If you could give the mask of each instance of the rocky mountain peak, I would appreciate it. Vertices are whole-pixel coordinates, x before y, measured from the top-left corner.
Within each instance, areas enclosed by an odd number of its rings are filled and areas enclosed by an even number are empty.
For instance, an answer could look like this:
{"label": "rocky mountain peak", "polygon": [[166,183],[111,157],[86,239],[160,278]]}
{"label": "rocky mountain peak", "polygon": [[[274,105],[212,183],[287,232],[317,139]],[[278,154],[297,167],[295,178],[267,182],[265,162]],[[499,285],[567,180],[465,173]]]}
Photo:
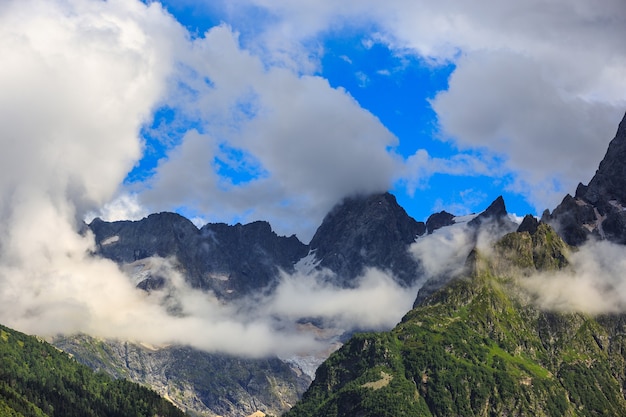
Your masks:
{"label": "rocky mountain peak", "polygon": [[508,215],[503,197],[499,196],[488,206],[486,210],[481,213],[467,224],[471,226],[479,226],[484,223],[488,221],[501,221],[508,220]]}
{"label": "rocky mountain peak", "polygon": [[626,113],[619,126],[615,137],[610,143],[605,156],[601,162],[598,169],[586,189],[581,190],[582,198],[592,204],[599,205],[602,209],[603,203],[614,201],[626,206]]}
{"label": "rocky mountain peak", "polygon": [[442,227],[449,226],[455,223],[454,219],[454,215],[445,211],[440,212],[430,215],[426,222],[426,227],[428,234],[432,234],[436,230]]}
{"label": "rocky mountain peak", "polygon": [[320,266],[328,268],[337,274],[340,285],[351,285],[352,280],[360,275],[367,266],[379,267],[384,266],[390,269],[401,283],[409,285],[417,278],[417,263],[408,252],[408,246],[415,241],[416,237],[425,234],[426,225],[411,218],[390,193],[381,193],[366,196],[361,195],[347,198],[337,205],[325,218],[310,242],[310,247],[320,261]]}
{"label": "rocky mountain peak", "polygon": [[[289,272],[294,270],[294,264],[308,252],[308,247],[294,236],[284,237],[276,235],[267,222],[259,221],[244,225],[208,224],[199,229],[184,217],[174,213],[157,213],[138,221],[106,222],[96,218],[89,226],[95,236],[98,255],[114,260],[120,264],[147,263],[141,260],[152,257],[175,258],[187,281],[192,287],[213,290],[220,298],[235,298],[276,285],[279,269]],[[138,288],[155,289],[164,285],[165,279],[146,270],[144,280],[138,283]]]}
{"label": "rocky mountain peak", "polygon": [[542,218],[553,225],[569,245],[581,245],[590,237],[608,240],[626,245],[626,113],[619,126],[615,137],[610,143],[604,159],[600,163],[597,171],[587,186],[579,183],[574,196],[567,195],[551,214],[546,213]]}

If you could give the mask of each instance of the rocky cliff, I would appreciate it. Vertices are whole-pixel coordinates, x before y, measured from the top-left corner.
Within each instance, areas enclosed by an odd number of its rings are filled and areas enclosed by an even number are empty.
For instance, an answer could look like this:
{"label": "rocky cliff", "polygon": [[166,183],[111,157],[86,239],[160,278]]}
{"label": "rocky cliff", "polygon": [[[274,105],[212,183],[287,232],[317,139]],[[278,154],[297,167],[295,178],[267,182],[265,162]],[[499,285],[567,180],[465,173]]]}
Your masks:
{"label": "rocky cliff", "polygon": [[54,341],[55,346],[69,353],[92,369],[104,372],[116,378],[127,379],[149,386],[192,416],[221,416],[244,417],[260,412],[270,415],[279,415],[292,407],[312,381],[307,375],[277,358],[255,359],[245,358],[224,354],[209,353],[183,346],[156,347],[128,342],[98,339],[85,335],[57,337]]}
{"label": "rocky cliff", "polygon": [[336,274],[336,283],[340,286],[351,286],[354,279],[360,275],[366,267],[374,267],[391,272],[398,281],[408,287],[419,279],[419,266],[407,250],[417,237],[425,234],[426,228],[424,222],[418,222],[409,216],[403,208],[399,206],[394,196],[388,193],[366,196],[359,196],[347,198],[335,207],[325,218],[310,242],[310,248],[319,262],[319,267],[328,268]]}

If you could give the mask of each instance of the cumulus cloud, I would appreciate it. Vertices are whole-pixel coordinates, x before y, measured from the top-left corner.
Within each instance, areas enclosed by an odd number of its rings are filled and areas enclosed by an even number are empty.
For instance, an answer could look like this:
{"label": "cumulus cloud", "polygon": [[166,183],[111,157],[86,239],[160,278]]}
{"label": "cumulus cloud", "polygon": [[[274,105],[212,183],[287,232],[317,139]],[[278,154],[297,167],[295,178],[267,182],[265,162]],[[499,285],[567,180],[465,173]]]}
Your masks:
{"label": "cumulus cloud", "polygon": [[544,64],[530,57],[498,51],[473,53],[460,59],[456,70],[450,78],[449,90],[439,93],[432,103],[446,134],[453,138],[460,147],[483,148],[500,155],[506,155],[506,169],[517,173],[517,181],[511,185],[511,189],[526,196],[539,209],[556,206],[565,193],[572,192],[578,182],[590,179],[604,153],[609,140],[614,136],[616,123],[622,110],[608,103],[587,101],[570,93],[560,91],[554,84],[552,74],[546,75]]}
{"label": "cumulus cloud", "polygon": [[[365,110],[344,90],[332,88],[324,78],[299,74],[281,67],[266,68],[261,60],[240,46],[237,34],[223,24],[212,29],[201,38],[195,40],[186,61],[195,76],[185,79],[187,93],[177,99],[182,111],[198,115],[203,130],[188,132],[166,158],[161,161],[148,188],[140,194],[141,200],[150,207],[186,205],[203,213],[219,213],[222,219],[248,213],[245,220],[268,219],[279,233],[290,234],[296,231],[303,241],[309,239],[326,212],[344,196],[358,192],[377,192],[389,189],[400,165],[398,157],[388,150],[397,144],[397,138],[390,133],[375,116]],[[245,180],[233,183],[233,172]]]}
{"label": "cumulus cloud", "polygon": [[[283,51],[290,44],[310,42],[328,31],[361,26],[376,29],[375,40],[386,44],[398,54],[415,54],[434,67],[451,63],[455,66],[448,88],[433,97],[432,106],[438,117],[442,138],[463,149],[485,149],[504,158],[505,166],[493,165],[494,160],[482,160],[486,165],[492,167],[497,177],[503,168],[514,176],[509,190],[523,194],[539,211],[557,204],[564,192],[573,192],[577,183],[591,177],[623,113],[626,81],[622,75],[626,68],[626,45],[618,40],[626,38],[626,9],[620,0],[605,1],[600,5],[591,0],[538,0],[524,3],[487,0],[471,3],[394,0],[381,3],[374,0],[351,2],[320,1],[305,5],[292,1],[240,0],[239,4],[259,6],[273,17],[272,26],[262,28],[262,40],[283,38]],[[423,182],[429,180],[424,169],[417,168],[405,183],[411,188],[420,173]]]}

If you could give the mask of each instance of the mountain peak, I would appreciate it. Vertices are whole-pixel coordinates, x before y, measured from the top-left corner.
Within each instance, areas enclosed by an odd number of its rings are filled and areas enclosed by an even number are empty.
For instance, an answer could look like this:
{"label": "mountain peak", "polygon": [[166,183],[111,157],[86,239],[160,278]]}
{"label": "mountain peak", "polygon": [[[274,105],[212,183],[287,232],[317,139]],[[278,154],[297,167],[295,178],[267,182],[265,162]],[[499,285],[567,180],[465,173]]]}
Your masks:
{"label": "mountain peak", "polygon": [[417,236],[423,235],[426,230],[425,223],[414,220],[397,202],[395,196],[387,192],[368,195],[351,196],[345,199],[329,212],[316,232],[310,243],[311,250],[315,251],[316,257],[321,261],[320,266],[328,268],[336,273],[342,285],[350,285],[351,281],[363,272],[365,266],[389,268],[400,281],[408,285],[416,279],[416,263],[408,252],[408,246],[414,242]]}
{"label": "mountain peak", "polygon": [[565,241],[571,245],[579,245],[585,242],[589,236],[619,243],[626,244],[626,179],[626,113],[617,130],[616,136],[611,140],[608,149],[595,174],[587,186],[579,183],[574,197],[567,195],[551,215],[545,217],[562,235]]}
{"label": "mountain peak", "polygon": [[454,215],[445,211],[440,212],[430,215],[426,222],[426,226],[428,234],[432,234],[434,231],[443,227],[452,225],[455,223],[454,219]]}
{"label": "mountain peak", "polygon": [[476,217],[469,222],[468,225],[473,227],[477,227],[481,225],[486,222],[493,221],[500,223],[508,221],[508,215],[503,197],[499,196],[488,206],[486,210],[481,213]]}
{"label": "mountain peak", "polygon": [[593,204],[598,204],[601,200],[608,201],[615,200],[623,205],[626,203],[626,113],[619,125],[615,137],[609,144],[608,149],[604,158],[601,162],[597,171],[584,192],[584,199]]}
{"label": "mountain peak", "polygon": [[[510,233],[495,245],[493,253],[473,250],[468,258],[470,265],[465,275],[439,290],[423,304],[410,311],[392,331],[355,335],[318,368],[315,379],[301,401],[284,416],[307,417],[322,415],[330,417],[362,416],[367,417],[408,415],[433,416],[534,415],[540,416],[589,415],[625,415],[626,405],[621,390],[624,384],[624,375],[611,369],[622,369],[625,360],[620,354],[625,343],[619,336],[625,316],[602,317],[542,310],[535,305],[525,283],[528,278],[503,264],[526,268],[529,272],[563,267],[565,245],[548,225],[540,224],[534,233]],[[502,252],[509,256],[503,263]]]}

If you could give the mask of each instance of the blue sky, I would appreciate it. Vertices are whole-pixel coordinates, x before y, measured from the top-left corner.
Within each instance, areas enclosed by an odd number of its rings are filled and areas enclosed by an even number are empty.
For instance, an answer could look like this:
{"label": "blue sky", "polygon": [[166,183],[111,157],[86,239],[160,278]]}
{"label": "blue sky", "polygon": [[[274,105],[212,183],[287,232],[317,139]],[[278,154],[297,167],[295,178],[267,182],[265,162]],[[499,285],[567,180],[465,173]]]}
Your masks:
{"label": "blue sky", "polygon": [[[2,113],[7,138],[18,138],[26,149],[42,149],[42,155],[17,149],[6,154],[6,166],[15,165],[14,176],[66,202],[79,217],[98,215],[109,220],[136,219],[156,211],[178,211],[198,223],[268,220],[278,234],[295,234],[307,242],[329,209],[346,195],[391,190],[408,213],[419,221],[442,209],[460,215],[483,210],[497,195],[503,195],[510,213],[539,215],[592,176],[626,108],[626,46],[626,13],[620,0],[608,0],[600,5],[590,0],[538,0],[521,3],[482,0],[471,4],[444,1],[372,0],[342,2],[277,0],[190,1],[86,0],[6,2],[0,9],[5,29],[1,49],[14,65],[0,74],[7,97]],[[31,123],[13,116],[23,110]]]}

